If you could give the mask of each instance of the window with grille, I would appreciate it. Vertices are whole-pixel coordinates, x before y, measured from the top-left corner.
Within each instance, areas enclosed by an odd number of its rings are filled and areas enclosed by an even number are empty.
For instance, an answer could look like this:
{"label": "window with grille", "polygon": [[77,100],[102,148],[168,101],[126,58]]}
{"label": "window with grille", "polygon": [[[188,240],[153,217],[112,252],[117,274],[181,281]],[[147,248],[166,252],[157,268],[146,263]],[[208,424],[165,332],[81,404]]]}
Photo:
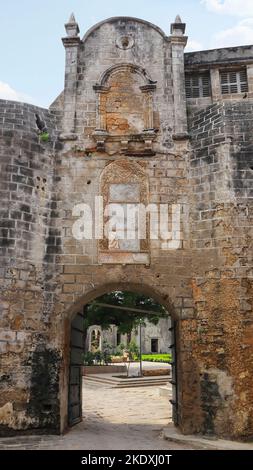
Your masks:
{"label": "window with grille", "polygon": [[210,74],[208,73],[204,73],[202,74],[186,74],[185,80],[186,86],[186,98],[192,98],[207,97],[211,96],[210,81]]}
{"label": "window with grille", "polygon": [[245,69],[237,71],[221,72],[220,71],[221,90],[222,94],[226,94],[241,93],[247,92],[248,90],[247,76],[246,69]]}

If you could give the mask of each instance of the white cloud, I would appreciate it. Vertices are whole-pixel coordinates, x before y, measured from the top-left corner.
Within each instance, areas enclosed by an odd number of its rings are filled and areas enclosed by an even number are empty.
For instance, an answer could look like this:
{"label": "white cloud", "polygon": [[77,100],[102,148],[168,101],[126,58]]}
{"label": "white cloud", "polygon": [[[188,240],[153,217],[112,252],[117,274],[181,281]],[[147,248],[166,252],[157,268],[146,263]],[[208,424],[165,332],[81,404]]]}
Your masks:
{"label": "white cloud", "polygon": [[239,22],[238,24],[233,27],[219,32],[214,35],[211,43],[211,47],[228,47],[253,44],[253,18],[249,18]]}
{"label": "white cloud", "polygon": [[189,39],[187,43],[186,50],[185,48],[186,52],[187,52],[203,50],[203,46],[199,41],[192,39],[194,40]]}
{"label": "white cloud", "polygon": [[238,16],[242,17],[253,16],[253,0],[201,0],[201,3],[204,4],[209,11],[224,14],[228,14],[234,16]]}
{"label": "white cloud", "polygon": [[14,89],[8,84],[0,81],[0,99],[17,101],[30,103],[34,104],[34,100],[30,96],[18,91]]}

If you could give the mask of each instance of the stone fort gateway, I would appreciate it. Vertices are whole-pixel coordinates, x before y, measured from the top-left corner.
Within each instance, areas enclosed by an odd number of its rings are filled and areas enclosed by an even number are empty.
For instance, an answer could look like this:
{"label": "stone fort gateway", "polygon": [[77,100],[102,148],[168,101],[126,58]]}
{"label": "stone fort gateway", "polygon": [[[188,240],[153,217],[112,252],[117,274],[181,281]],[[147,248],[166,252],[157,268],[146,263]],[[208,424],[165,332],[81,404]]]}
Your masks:
{"label": "stone fort gateway", "polygon": [[[174,338],[173,393],[172,401],[174,423],[185,434],[202,433],[238,439],[250,439],[253,435],[253,318],[252,311],[253,289],[252,251],[253,189],[253,45],[186,53],[185,25],[178,15],[167,34],[158,27],[144,20],[128,17],[111,18],[94,26],[81,39],[77,22],[71,14],[63,41],[66,52],[65,86],[63,91],[47,110],[29,104],[0,100],[1,226],[1,301],[0,334],[1,365],[0,374],[0,436],[30,433],[62,433],[69,428],[71,392],[76,397],[75,418],[80,418],[78,337],[73,341],[73,333],[82,323],[84,306],[101,295],[116,290],[126,290],[150,296],[165,307],[171,318]],[[168,242],[160,236],[135,239],[100,236],[73,236],[73,226],[79,222],[81,233],[85,225],[84,204],[95,213],[97,199],[106,204],[168,206]]]}

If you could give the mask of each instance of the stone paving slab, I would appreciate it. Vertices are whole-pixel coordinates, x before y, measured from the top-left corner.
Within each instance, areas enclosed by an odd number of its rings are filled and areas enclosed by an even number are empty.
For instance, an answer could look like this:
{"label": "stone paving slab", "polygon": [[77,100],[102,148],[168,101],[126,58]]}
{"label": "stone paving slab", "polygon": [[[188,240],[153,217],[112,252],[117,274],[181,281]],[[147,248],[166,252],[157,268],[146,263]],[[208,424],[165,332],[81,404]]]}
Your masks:
{"label": "stone paving slab", "polygon": [[163,429],[163,437],[168,441],[182,445],[186,444],[196,446],[201,446],[215,450],[253,450],[253,443],[244,443],[240,442],[221,439],[203,437],[199,436],[189,435],[184,435],[179,432],[172,424]]}
{"label": "stone paving slab", "polygon": [[165,396],[159,396],[159,387],[155,387],[132,389],[116,389],[99,384],[86,384],[83,388],[83,422],[74,427],[66,434],[62,436],[22,436],[0,439],[0,450],[138,450],[146,450],[150,449],[165,450],[253,450],[253,443],[244,443],[219,439],[214,439],[197,436],[186,436],[177,431],[171,421],[171,406]]}
{"label": "stone paving slab", "polygon": [[166,398],[159,397],[159,387],[145,387],[134,389],[117,389],[95,384],[86,384],[83,388],[83,422],[73,427],[65,436],[26,436],[0,439],[0,450],[18,450],[22,449],[31,450],[35,449],[42,450],[158,450],[192,449],[197,448],[189,444],[170,443],[164,440],[162,434],[163,429],[171,420],[171,405]]}

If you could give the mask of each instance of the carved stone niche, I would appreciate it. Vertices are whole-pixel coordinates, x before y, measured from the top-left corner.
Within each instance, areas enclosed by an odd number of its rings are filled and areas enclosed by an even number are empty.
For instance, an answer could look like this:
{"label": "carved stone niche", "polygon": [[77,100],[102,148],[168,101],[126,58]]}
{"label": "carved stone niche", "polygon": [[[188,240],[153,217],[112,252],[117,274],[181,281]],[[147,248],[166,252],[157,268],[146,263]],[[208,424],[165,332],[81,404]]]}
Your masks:
{"label": "carved stone niche", "polygon": [[100,182],[100,194],[103,198],[103,238],[99,240],[98,253],[98,262],[102,264],[143,264],[148,265],[150,262],[149,221],[148,215],[141,212],[141,207],[147,207],[149,198],[149,187],[148,178],[143,167],[137,162],[122,159],[113,162],[106,166],[101,175]]}
{"label": "carved stone niche", "polygon": [[130,142],[141,142],[144,150],[148,151],[152,150],[152,143],[156,136],[154,125],[153,95],[156,88],[156,83],[149,78],[145,70],[138,66],[130,64],[120,64],[109,69],[104,73],[99,83],[93,87],[97,95],[96,104],[96,127],[93,136],[97,143],[97,149],[105,150],[105,142],[119,142],[121,146],[121,150],[127,153]]}

